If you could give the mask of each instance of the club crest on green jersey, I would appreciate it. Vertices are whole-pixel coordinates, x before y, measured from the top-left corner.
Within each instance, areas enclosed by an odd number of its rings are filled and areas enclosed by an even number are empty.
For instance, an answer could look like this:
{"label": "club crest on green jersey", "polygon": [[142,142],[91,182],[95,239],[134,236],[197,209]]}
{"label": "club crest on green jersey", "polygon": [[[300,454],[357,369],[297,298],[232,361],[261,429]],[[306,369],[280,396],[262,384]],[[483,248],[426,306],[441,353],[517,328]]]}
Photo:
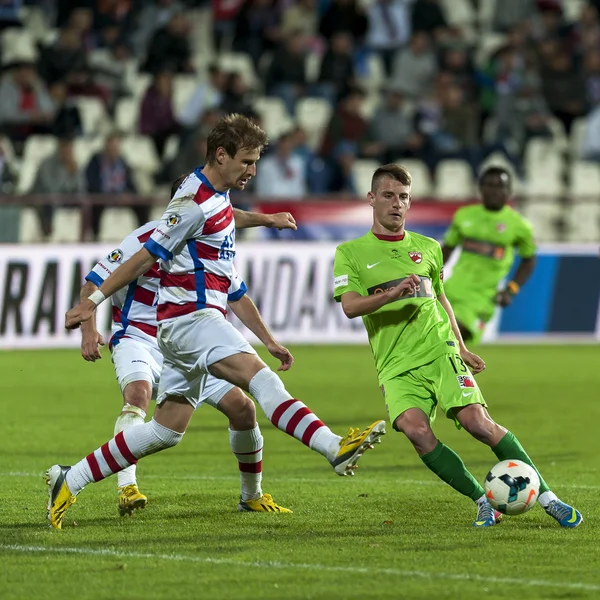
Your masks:
{"label": "club crest on green jersey", "polygon": [[408,253],[411,260],[417,264],[420,264],[422,261],[422,253],[417,251],[409,251]]}

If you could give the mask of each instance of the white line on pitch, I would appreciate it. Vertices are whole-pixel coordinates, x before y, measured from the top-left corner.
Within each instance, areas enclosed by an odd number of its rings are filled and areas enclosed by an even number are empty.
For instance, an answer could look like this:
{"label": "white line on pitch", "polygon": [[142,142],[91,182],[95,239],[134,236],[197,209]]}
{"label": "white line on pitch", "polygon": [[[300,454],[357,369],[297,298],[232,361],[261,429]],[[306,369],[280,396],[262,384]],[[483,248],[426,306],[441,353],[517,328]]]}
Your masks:
{"label": "white line on pitch", "polygon": [[[150,474],[141,476],[142,479],[147,479],[205,481],[239,481],[239,477],[235,475],[214,476],[210,475],[155,475]],[[425,480],[405,479],[400,476],[396,479],[385,479],[364,477],[360,475],[356,478],[357,481],[374,484],[401,482],[413,485],[444,485],[443,482],[436,480]],[[291,477],[283,475],[272,475],[268,477],[269,481],[277,481],[297,483],[323,483],[325,478]],[[23,472],[0,472],[0,478],[17,477],[21,477],[25,478],[30,477],[34,478],[43,476],[42,472],[37,473]],[[564,488],[588,490],[600,490],[600,486],[564,483],[556,487]]]}
{"label": "white line on pitch", "polygon": [[109,549],[96,549],[80,547],[52,547],[0,544],[0,550],[27,553],[38,553],[77,554],[97,556],[105,556],[113,558],[148,559],[155,561],[168,561],[223,565],[252,568],[290,569],[346,573],[350,574],[385,575],[400,577],[413,577],[432,580],[436,579],[494,584],[502,584],[522,586],[559,588],[575,590],[594,591],[600,591],[600,585],[580,582],[569,582],[545,580],[534,580],[514,578],[502,578],[471,574],[432,572],[394,569],[390,568],[386,569],[362,567],[351,567],[304,563],[288,563],[277,561],[246,561],[231,559],[192,556],[176,554],[164,554],[125,552]]}

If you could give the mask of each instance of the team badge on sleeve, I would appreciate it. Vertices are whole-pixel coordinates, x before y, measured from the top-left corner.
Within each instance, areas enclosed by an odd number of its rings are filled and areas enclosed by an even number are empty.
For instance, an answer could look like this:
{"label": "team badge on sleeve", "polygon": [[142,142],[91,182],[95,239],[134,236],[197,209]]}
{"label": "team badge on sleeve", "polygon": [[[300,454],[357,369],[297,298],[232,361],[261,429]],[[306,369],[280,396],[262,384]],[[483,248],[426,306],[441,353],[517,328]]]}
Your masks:
{"label": "team badge on sleeve", "polygon": [[408,253],[411,260],[417,264],[420,264],[422,261],[422,254],[421,252],[413,251],[409,251]]}
{"label": "team badge on sleeve", "polygon": [[348,275],[342,275],[340,276],[335,278],[334,281],[334,289],[348,285]]}
{"label": "team badge on sleeve", "polygon": [[165,219],[167,227],[171,228],[172,227],[176,226],[181,220],[181,216],[178,214],[169,214],[171,215],[167,215],[166,219]]}
{"label": "team badge on sleeve", "polygon": [[119,263],[122,261],[123,257],[123,253],[120,249],[116,249],[109,253],[108,257],[107,258],[110,263]]}
{"label": "team badge on sleeve", "polygon": [[464,376],[461,375],[457,376],[458,381],[461,388],[473,388],[475,387],[475,383],[473,378],[469,376]]}

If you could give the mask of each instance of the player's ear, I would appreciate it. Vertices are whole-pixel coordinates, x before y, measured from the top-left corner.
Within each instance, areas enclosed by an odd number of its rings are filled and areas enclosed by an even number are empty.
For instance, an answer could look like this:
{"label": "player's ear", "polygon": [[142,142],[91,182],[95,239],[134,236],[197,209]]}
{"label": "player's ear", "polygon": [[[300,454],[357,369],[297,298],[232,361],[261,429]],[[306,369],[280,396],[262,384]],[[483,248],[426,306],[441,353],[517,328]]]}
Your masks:
{"label": "player's ear", "polygon": [[370,206],[373,207],[374,205],[375,196],[374,195],[370,190],[367,195],[368,201]]}
{"label": "player's ear", "polygon": [[224,160],[225,155],[225,151],[223,147],[218,147],[216,151],[216,160],[219,165],[222,165]]}

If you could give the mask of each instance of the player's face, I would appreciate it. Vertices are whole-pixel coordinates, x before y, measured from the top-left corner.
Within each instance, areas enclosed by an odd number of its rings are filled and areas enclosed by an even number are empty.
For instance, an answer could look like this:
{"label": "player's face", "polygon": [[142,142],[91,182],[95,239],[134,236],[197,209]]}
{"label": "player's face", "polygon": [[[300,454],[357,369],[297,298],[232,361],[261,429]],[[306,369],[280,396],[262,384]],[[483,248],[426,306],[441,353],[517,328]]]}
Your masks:
{"label": "player's face", "polygon": [[400,231],[403,227],[405,222],[406,214],[410,206],[410,186],[404,185],[391,177],[386,176],[379,180],[376,191],[368,193],[369,204],[373,207],[374,215],[374,221],[378,223],[388,230],[394,232]]}
{"label": "player's face", "polygon": [[233,158],[224,153],[222,165],[222,175],[225,181],[226,187],[238,190],[244,190],[250,179],[256,175],[256,164],[260,157],[260,149],[240,149]]}
{"label": "player's face", "polygon": [[480,185],[480,191],[483,203],[486,208],[490,210],[499,210],[504,207],[510,196],[510,182],[509,177],[505,174],[495,174],[493,173],[485,176]]}

